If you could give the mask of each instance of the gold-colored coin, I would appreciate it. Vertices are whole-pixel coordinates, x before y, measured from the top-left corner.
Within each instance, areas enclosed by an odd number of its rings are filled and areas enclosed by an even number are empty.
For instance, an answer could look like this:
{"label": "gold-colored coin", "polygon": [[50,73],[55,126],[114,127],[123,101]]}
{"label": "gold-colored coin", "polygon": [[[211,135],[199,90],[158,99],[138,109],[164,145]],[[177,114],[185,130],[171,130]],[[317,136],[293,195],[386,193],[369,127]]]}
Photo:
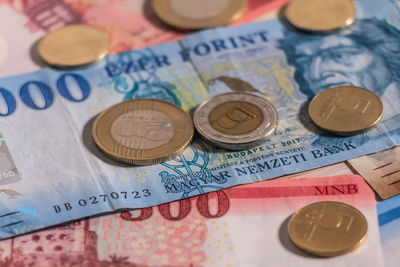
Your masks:
{"label": "gold-colored coin", "polygon": [[284,10],[284,15],[289,22],[294,26],[302,30],[320,32],[329,32],[343,28],[352,24],[355,17],[355,9],[351,0],[292,0]]}
{"label": "gold-colored coin", "polygon": [[198,29],[207,28],[225,25],[241,17],[245,10],[247,4],[247,0],[201,0],[203,1],[195,0],[153,0],[152,5],[153,9],[158,17],[163,21],[168,24],[175,27],[185,29]]}
{"label": "gold-colored coin", "polygon": [[288,225],[288,233],[291,240],[298,248],[309,253],[322,257],[329,257],[341,255],[349,252],[360,246],[365,240],[368,228],[366,219],[360,211],[348,204],[337,202],[326,201],[314,203],[304,207],[296,212],[290,219]]}
{"label": "gold-colored coin", "polygon": [[109,42],[108,36],[105,32],[89,26],[83,25],[70,25],[54,31],[45,36],[40,42],[38,46],[38,53],[45,62],[51,65],[59,67],[78,67],[93,63],[101,59],[108,54]]}
{"label": "gold-colored coin", "polygon": [[308,112],[312,121],[321,128],[339,135],[346,136],[358,134],[366,131],[379,123],[383,115],[383,103],[377,95],[366,89],[353,86],[340,86],[324,90],[313,98],[309,105]]}
{"label": "gold-colored coin", "polygon": [[92,134],[95,142],[104,154],[117,161],[135,165],[147,165],[160,163],[171,159],[182,153],[192,140],[194,132],[193,122],[189,114],[177,106],[165,101],[153,99],[136,99],[123,102],[110,107],[101,113],[96,119],[93,125]]}

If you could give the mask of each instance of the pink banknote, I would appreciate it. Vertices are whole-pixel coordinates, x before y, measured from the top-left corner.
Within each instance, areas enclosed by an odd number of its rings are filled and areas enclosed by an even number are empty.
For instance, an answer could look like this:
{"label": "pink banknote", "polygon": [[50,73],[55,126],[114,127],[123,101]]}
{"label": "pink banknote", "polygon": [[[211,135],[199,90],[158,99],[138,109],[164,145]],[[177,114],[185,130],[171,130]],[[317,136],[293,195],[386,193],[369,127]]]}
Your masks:
{"label": "pink banknote", "polygon": [[[35,71],[45,66],[36,53],[37,42],[50,31],[54,30],[69,24],[84,23],[106,31],[110,38],[111,53],[119,52],[153,45],[178,39],[190,32],[179,32],[159,21],[152,11],[149,0],[0,0],[0,16],[2,20],[0,24],[0,77],[15,75]],[[289,0],[248,0],[247,10],[244,15],[237,23],[243,23],[261,18],[287,3]]]}
{"label": "pink banknote", "polygon": [[[177,39],[186,33],[178,32],[170,28],[157,19],[151,8],[150,0],[137,0],[133,1],[129,0],[108,1],[102,0],[2,0],[0,3],[10,4],[17,11],[23,14],[27,17],[27,22],[26,27],[32,32],[39,31],[48,32],[66,25],[76,23],[85,23],[96,27],[108,32],[111,38],[111,52],[119,52],[139,48]],[[287,0],[249,0],[247,9],[244,15],[237,23],[242,23],[251,21],[258,17],[263,15],[268,12],[280,8],[289,1]]]}
{"label": "pink banknote", "polygon": [[[0,266],[7,266],[235,266],[382,266],[382,260],[374,196],[372,191],[360,176],[352,175],[343,175],[331,177],[288,179],[284,178],[236,187],[154,207],[77,221],[68,225],[22,236],[0,242]],[[297,210],[306,205],[318,201],[338,201],[347,203],[356,207],[364,214],[368,222],[368,235],[363,245],[355,251],[345,255],[328,259],[311,257],[296,249],[289,240],[286,229],[289,218]]]}

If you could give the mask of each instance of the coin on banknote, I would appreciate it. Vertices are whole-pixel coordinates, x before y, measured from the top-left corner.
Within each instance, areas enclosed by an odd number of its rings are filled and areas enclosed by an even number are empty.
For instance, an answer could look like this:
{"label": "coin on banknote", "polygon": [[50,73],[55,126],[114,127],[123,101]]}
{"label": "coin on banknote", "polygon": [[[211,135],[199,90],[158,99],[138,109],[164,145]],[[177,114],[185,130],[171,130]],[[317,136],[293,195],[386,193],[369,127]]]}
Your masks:
{"label": "coin on banknote", "polygon": [[95,142],[100,149],[104,154],[117,161],[135,165],[146,165],[155,164],[169,160],[182,153],[192,140],[194,129],[192,120],[189,114],[176,105],[165,101],[154,99],[136,99],[123,102],[110,107],[101,113],[94,122],[92,130],[92,134]]}
{"label": "coin on banknote", "polygon": [[383,103],[377,95],[370,91],[361,87],[349,86],[338,86],[322,91],[311,100],[308,110],[309,115],[312,121],[321,128],[341,136],[348,136],[362,133],[377,125],[383,116]]}
{"label": "coin on banknote", "polygon": [[284,17],[294,26],[302,30],[317,32],[330,32],[348,26],[353,23],[355,16],[355,9],[352,1],[348,0],[293,0],[288,4],[284,10]]}
{"label": "coin on banknote", "polygon": [[359,210],[347,204],[338,202],[324,201],[326,202],[317,202],[306,206],[297,211],[290,219],[288,225],[288,233],[291,240],[298,248],[309,253],[322,257],[329,257],[341,255],[349,252],[360,246],[365,240],[367,232],[367,222],[365,217]]}
{"label": "coin on banknote", "polygon": [[45,62],[51,65],[58,67],[67,68],[83,66],[97,61],[103,58],[108,53],[109,45],[109,41],[107,33],[95,28],[85,25],[70,25],[49,33],[38,43],[38,53]]}
{"label": "coin on banknote", "polygon": [[245,10],[247,4],[247,0],[204,0],[200,1],[196,0],[152,0],[152,6],[155,13],[162,21],[172,26],[183,29],[198,29],[214,27],[228,24],[242,16]]}
{"label": "coin on banknote", "polygon": [[276,110],[272,104],[264,98],[248,93],[227,93],[212,97],[198,106],[194,114],[194,123],[197,130],[204,139],[217,146],[228,149],[235,150],[243,150],[261,143],[273,135],[277,126],[278,119]]}

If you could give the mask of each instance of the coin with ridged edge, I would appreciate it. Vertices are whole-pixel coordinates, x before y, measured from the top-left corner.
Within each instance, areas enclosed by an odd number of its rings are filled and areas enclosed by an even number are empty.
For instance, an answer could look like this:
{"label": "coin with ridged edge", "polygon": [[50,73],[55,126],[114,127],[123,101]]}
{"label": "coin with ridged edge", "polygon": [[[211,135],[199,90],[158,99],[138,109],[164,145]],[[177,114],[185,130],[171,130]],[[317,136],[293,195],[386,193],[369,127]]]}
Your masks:
{"label": "coin with ridged edge", "polygon": [[174,104],[162,100],[152,99],[135,99],[122,102],[110,107],[98,115],[93,125],[92,132],[93,137],[96,144],[105,155],[119,162],[135,165],[147,165],[160,163],[171,159],[181,154],[190,143],[193,137],[194,131],[193,123],[189,114],[179,107]]}
{"label": "coin with ridged edge", "polygon": [[41,39],[38,45],[38,53],[45,62],[53,66],[61,68],[68,68],[84,66],[95,62],[107,55],[109,48],[109,39],[107,33],[104,32],[96,28],[85,25],[70,25],[51,32]]}
{"label": "coin with ridged edge", "polygon": [[325,130],[341,136],[347,136],[359,134],[368,130],[378,124],[382,118],[383,114],[383,104],[379,97],[374,93],[364,88],[352,86],[338,86],[322,91],[312,99],[309,105],[308,112],[311,119],[316,125]]}
{"label": "coin with ridged edge", "polygon": [[345,203],[330,201],[312,203],[302,208],[295,213],[290,219],[288,225],[288,233],[291,240],[299,249],[317,256],[324,257],[329,257],[341,255],[349,252],[360,246],[365,240],[368,228],[367,221],[363,214],[355,208]]}
{"label": "coin with ridged edge", "polygon": [[183,29],[200,29],[220,26],[228,24],[236,20],[242,16],[245,10],[247,4],[247,0],[201,0],[203,1],[195,0],[152,0],[152,7],[156,15],[164,22],[172,26]]}
{"label": "coin with ridged edge", "polygon": [[351,0],[292,0],[284,9],[284,17],[295,27],[302,30],[322,33],[335,31],[350,25],[354,22],[355,14],[355,7]]}
{"label": "coin with ridged edge", "polygon": [[232,150],[244,150],[262,143],[273,135],[277,127],[278,119],[277,113],[273,105],[267,99],[248,93],[227,93],[212,97],[198,106],[194,114],[194,124],[196,129],[205,140],[216,146]]}

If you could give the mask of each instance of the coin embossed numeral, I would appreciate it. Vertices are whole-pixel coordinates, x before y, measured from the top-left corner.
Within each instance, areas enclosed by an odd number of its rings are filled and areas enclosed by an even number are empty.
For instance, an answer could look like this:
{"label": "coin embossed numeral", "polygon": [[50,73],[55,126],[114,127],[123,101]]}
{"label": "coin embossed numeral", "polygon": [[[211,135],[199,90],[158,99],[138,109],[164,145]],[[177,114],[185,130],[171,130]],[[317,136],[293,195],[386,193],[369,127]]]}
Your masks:
{"label": "coin embossed numeral", "polygon": [[247,121],[256,117],[257,116],[250,111],[249,111],[241,107],[236,107],[226,112],[228,113],[224,114],[220,117],[219,117],[217,121],[220,126],[227,129],[235,128],[241,125],[242,123]]}
{"label": "coin embossed numeral", "polygon": [[338,108],[345,111],[356,112],[360,113],[361,114],[365,114],[369,107],[371,103],[371,101],[362,99],[357,99],[355,103],[353,99],[350,103],[349,100],[342,97],[341,97],[336,100],[335,105],[331,105],[329,110],[321,116],[324,117],[326,122],[331,116],[336,108]]}
{"label": "coin embossed numeral", "polygon": [[[309,213],[305,215],[305,220],[304,222],[306,227],[302,234],[306,241],[310,241],[315,233],[319,229],[323,229],[326,231],[331,231],[335,232],[339,231],[348,232],[350,229],[354,220],[354,217],[350,215],[339,213],[336,214],[335,220],[331,220],[334,219],[328,215],[324,212],[325,207],[323,207],[319,210],[313,210],[309,212]],[[324,216],[328,216],[330,218],[325,220]]]}
{"label": "coin embossed numeral", "polygon": [[338,214],[339,220],[337,224],[333,227],[330,229],[335,230],[341,230],[345,232],[349,232],[354,221],[354,217],[346,214]]}
{"label": "coin embossed numeral", "polygon": [[367,110],[369,106],[371,103],[371,101],[367,99],[349,99],[348,97],[342,96],[336,100],[336,106],[341,109],[347,111],[360,112],[358,113],[364,114]]}

